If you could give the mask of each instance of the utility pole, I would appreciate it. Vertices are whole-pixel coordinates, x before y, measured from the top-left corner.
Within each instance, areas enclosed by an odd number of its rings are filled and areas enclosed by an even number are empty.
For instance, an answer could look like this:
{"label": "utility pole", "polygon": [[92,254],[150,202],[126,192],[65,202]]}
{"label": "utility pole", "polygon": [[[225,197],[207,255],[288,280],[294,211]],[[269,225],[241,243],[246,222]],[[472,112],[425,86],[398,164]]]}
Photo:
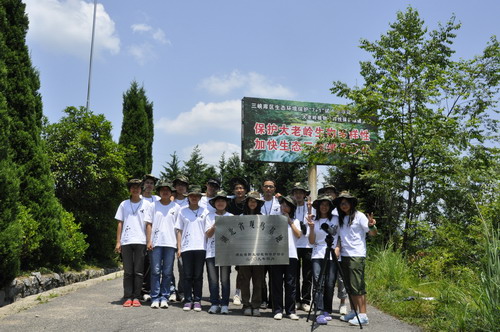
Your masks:
{"label": "utility pole", "polygon": [[88,79],[87,99],[86,100],[86,109],[89,110],[90,95],[91,85],[92,61],[93,63],[93,53],[94,43],[95,33],[96,13],[96,4],[97,0],[94,0],[93,22],[92,27],[91,47],[90,52],[89,70]]}

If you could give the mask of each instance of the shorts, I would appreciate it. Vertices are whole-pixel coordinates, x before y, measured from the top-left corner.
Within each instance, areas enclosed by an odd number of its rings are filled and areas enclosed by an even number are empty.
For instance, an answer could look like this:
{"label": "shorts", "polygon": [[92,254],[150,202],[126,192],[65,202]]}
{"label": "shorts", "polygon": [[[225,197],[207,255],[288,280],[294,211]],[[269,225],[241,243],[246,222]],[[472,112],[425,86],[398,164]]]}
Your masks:
{"label": "shorts", "polygon": [[364,275],[365,269],[365,257],[348,257],[342,256],[341,261],[341,265],[342,271],[344,278],[344,284],[348,293],[351,295],[360,296],[366,294],[366,287]]}

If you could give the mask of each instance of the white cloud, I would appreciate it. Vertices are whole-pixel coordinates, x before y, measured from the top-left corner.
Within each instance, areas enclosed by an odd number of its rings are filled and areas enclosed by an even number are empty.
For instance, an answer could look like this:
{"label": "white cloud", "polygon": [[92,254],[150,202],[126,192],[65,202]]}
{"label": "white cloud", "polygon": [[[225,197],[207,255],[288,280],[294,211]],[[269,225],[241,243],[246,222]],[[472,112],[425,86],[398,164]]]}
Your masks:
{"label": "white cloud", "polygon": [[210,132],[224,130],[232,132],[239,132],[241,128],[240,118],[241,114],[241,100],[231,100],[217,103],[209,103],[199,102],[188,112],[181,113],[174,119],[162,118],[157,122],[156,127],[170,134],[195,135],[206,137]]}
{"label": "white cloud", "polygon": [[152,28],[152,27],[146,24],[133,24],[131,27],[133,32],[146,32],[151,30]]}
{"label": "white cloud", "polygon": [[[28,37],[35,42],[51,52],[69,54],[85,58],[89,57],[92,29],[94,4],[81,0],[24,0],[30,23]],[[95,55],[99,56],[106,52],[113,54],[119,53],[120,49],[120,40],[116,33],[114,22],[105,10],[103,4],[97,4],[96,13],[95,43],[94,45]]]}
{"label": "white cloud", "polygon": [[153,50],[153,46],[147,42],[144,43],[135,45],[128,46],[128,53],[141,65],[143,65],[150,60],[156,58],[156,55]]}
{"label": "white cloud", "polygon": [[264,75],[253,72],[247,74],[243,74],[236,70],[234,70],[229,75],[217,76],[212,76],[203,80],[200,85],[203,88],[214,94],[220,95],[224,95],[234,91],[235,90],[241,90],[243,95],[255,97],[274,98],[292,98],[295,94],[289,89],[280,84],[274,83]]}
{"label": "white cloud", "polygon": [[158,28],[157,28],[153,35],[152,34],[153,39],[163,44],[171,44],[169,40],[167,39],[166,38],[165,32],[162,29]]}
{"label": "white cloud", "polygon": [[[205,143],[198,144],[204,162],[212,165],[217,166],[222,153],[226,152],[225,153],[226,160],[235,152],[239,154],[241,150],[240,146],[231,143],[218,141],[209,141]],[[195,146],[191,146],[183,149],[182,151],[181,158],[187,161]]]}

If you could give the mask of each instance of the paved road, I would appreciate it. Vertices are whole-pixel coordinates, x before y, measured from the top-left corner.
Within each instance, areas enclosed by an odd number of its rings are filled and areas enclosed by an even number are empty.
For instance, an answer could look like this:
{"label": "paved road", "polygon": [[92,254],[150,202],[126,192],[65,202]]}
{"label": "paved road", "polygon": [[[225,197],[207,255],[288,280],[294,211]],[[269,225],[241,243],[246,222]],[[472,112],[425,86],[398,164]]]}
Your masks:
{"label": "paved road", "polygon": [[[206,313],[209,307],[207,282],[204,278],[203,312],[183,312],[180,303],[174,303],[167,309],[151,309],[148,304],[138,308],[123,308],[121,304],[122,284],[122,273],[116,273],[93,280],[32,296],[0,309],[0,331],[143,331],[162,330],[192,332],[225,330],[223,332],[242,331],[271,331],[276,332],[311,331],[311,322],[306,322],[307,313],[298,310],[299,322],[284,318],[281,322],[274,320],[270,309],[264,311],[261,317],[247,317],[242,315],[240,306],[236,306],[230,303],[230,315],[213,315]],[[363,328],[367,331],[419,331],[419,329],[402,322],[369,306],[368,312],[371,324]],[[326,326],[315,326],[315,331],[359,330],[359,327],[353,327],[337,319],[339,315],[335,312],[334,319]],[[236,275],[232,272],[232,286]],[[334,308],[338,308],[338,303],[334,303]]]}

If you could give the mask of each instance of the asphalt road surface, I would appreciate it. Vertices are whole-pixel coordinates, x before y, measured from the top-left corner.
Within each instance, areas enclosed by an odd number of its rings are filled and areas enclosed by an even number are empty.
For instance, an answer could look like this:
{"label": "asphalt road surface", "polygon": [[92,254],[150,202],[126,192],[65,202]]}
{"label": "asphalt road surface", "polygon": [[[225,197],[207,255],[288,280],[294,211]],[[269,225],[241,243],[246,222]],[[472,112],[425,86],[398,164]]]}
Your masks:
{"label": "asphalt road surface", "polygon": [[[190,332],[209,331],[270,331],[274,332],[309,331],[313,328],[317,332],[359,330],[359,326],[351,326],[347,323],[340,321],[338,311],[334,312],[333,320],[322,326],[312,326],[311,321],[307,322],[307,312],[298,310],[300,321],[293,321],[285,317],[280,321],[274,320],[271,309],[263,310],[261,317],[248,317],[242,315],[241,306],[237,306],[230,302],[229,315],[211,314],[206,313],[210,306],[208,299],[209,294],[207,279],[205,274],[202,306],[203,312],[183,312],[181,303],[172,303],[168,309],[151,309],[148,302],[141,307],[122,308],[122,273],[120,272],[84,282],[64,287],[22,299],[10,305],[0,308],[0,331],[146,331],[161,330]],[[362,328],[367,331],[420,331],[420,329],[402,322],[370,306],[368,309],[369,325]],[[234,291],[236,273],[232,271],[231,278],[232,295]],[[334,298],[334,308],[338,308],[339,300]]]}

